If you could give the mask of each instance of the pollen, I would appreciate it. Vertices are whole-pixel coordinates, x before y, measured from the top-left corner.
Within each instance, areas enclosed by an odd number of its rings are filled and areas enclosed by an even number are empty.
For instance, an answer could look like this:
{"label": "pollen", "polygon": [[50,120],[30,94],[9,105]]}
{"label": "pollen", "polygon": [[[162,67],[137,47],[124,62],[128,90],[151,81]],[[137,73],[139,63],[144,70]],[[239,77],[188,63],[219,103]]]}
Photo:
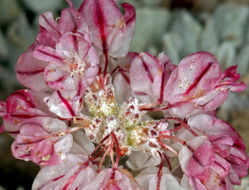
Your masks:
{"label": "pollen", "polygon": [[43,161],[48,161],[50,158],[50,154],[46,155],[48,156],[44,156],[40,159]]}
{"label": "pollen", "polygon": [[65,59],[64,62],[67,63],[68,67],[70,71],[70,76],[72,77],[78,74],[81,75],[83,75],[86,69],[87,65],[86,63],[75,51],[71,50],[69,53],[69,58]]}
{"label": "pollen", "polygon": [[[122,155],[126,154],[130,154],[131,150],[137,151],[150,152],[154,155],[159,149],[157,145],[157,141],[158,133],[151,135],[153,127],[157,126],[160,132],[161,127],[163,131],[168,126],[165,124],[160,124],[159,126],[157,121],[144,121],[144,115],[146,112],[139,110],[140,104],[137,98],[132,97],[128,100],[122,103],[123,104],[118,104],[115,99],[115,93],[111,78],[110,76],[107,76],[105,80],[105,84],[103,88],[102,88],[96,84],[100,84],[99,81],[95,81],[93,85],[96,88],[89,87],[86,92],[85,97],[85,103],[87,106],[91,116],[87,120],[91,121],[88,128],[84,129],[86,134],[89,138],[89,139],[98,144],[105,137],[113,131],[119,142],[120,148],[122,151]],[[109,146],[111,142],[107,140],[105,146]],[[155,146],[150,146],[153,144]]]}

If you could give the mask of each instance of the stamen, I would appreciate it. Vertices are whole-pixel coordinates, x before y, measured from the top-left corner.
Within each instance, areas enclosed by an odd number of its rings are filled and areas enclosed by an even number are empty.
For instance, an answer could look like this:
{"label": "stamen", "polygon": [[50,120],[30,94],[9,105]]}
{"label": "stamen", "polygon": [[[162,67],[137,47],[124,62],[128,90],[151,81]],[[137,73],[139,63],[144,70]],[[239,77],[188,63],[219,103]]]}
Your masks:
{"label": "stamen", "polygon": [[86,123],[80,126],[74,127],[67,130],[68,133],[72,133],[79,130],[84,128],[88,128],[89,127],[89,123]]}
{"label": "stamen", "polygon": [[169,119],[177,121],[185,128],[191,132],[194,136],[198,136],[198,134],[188,126],[185,122],[180,119],[172,117],[167,117],[169,118],[165,118],[165,120],[171,120]]}
{"label": "stamen", "polygon": [[116,157],[116,161],[114,167],[114,169],[117,169],[119,161],[120,155],[120,149],[118,141],[115,134],[113,133],[115,132],[112,132],[112,136],[114,140],[116,147],[116,152],[117,156]]}
{"label": "stamen", "polygon": [[166,154],[164,152],[163,155],[169,167],[170,172],[172,169],[171,163],[170,162]]}
{"label": "stamen", "polygon": [[162,176],[162,172],[163,164],[162,154],[158,151],[159,155],[160,155],[161,161],[158,171],[157,176],[157,190],[160,190],[160,185]]}
{"label": "stamen", "polygon": [[100,172],[101,170],[101,168],[106,157],[110,152],[113,148],[114,144],[114,142],[113,140],[105,152],[102,158],[101,158],[97,172]]}
{"label": "stamen", "polygon": [[101,146],[103,145],[103,141],[104,143],[110,136],[110,134],[109,134],[105,136],[96,147],[89,157],[91,161],[93,160],[93,156],[100,147]]}
{"label": "stamen", "polygon": [[187,144],[185,143],[187,142],[183,141],[180,139],[174,136],[166,135],[160,135],[159,138],[165,138],[174,140],[181,143],[183,145]]}
{"label": "stamen", "polygon": [[162,147],[163,149],[171,151],[173,153],[178,157],[178,155],[177,151],[173,149],[173,148],[169,146],[164,144],[164,143],[159,140],[158,142]]}
{"label": "stamen", "polygon": [[166,133],[167,134],[178,131],[178,130],[182,129],[182,126],[178,126],[180,127],[177,127],[173,129],[169,129],[164,131],[160,131],[159,134],[165,134]]}
{"label": "stamen", "polygon": [[159,100],[153,103],[141,106],[139,108],[140,111],[163,111],[168,109],[172,106],[168,105],[164,107],[156,107],[159,106],[162,102]]}

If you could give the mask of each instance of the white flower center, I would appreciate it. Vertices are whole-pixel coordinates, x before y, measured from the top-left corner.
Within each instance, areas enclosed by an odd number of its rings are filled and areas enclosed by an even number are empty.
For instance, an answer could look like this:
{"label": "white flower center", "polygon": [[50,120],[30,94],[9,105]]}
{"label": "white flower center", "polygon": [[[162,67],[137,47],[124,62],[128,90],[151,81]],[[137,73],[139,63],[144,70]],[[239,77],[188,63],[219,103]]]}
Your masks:
{"label": "white flower center", "polygon": [[70,55],[68,59],[65,61],[68,65],[70,70],[70,76],[73,77],[75,75],[83,75],[86,69],[87,64],[86,63],[82,58],[80,58],[78,54],[74,51],[70,51]]}
{"label": "white flower center", "polygon": [[[147,152],[151,152],[155,157],[159,149],[159,146],[156,139],[159,135],[158,131],[166,129],[168,125],[166,122],[162,123],[151,119],[145,122],[144,115],[146,113],[139,110],[140,105],[137,99],[133,97],[119,106],[114,97],[114,88],[111,82],[110,76],[107,79],[105,86],[99,89],[98,82],[93,83],[93,85],[87,89],[85,96],[85,102],[91,115],[88,119],[91,123],[89,127],[85,129],[86,134],[92,142],[99,143],[106,136],[112,132],[114,132],[119,142],[120,148],[126,150],[126,154],[129,154],[131,150],[137,150]],[[111,142],[107,142],[106,146],[107,144]]]}

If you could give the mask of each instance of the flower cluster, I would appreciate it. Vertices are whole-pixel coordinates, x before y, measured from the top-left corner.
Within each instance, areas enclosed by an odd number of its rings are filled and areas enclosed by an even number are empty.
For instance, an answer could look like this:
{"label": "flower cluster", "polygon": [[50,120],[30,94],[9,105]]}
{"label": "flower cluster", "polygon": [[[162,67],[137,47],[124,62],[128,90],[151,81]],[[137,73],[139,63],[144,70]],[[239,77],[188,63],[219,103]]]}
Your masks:
{"label": "flower cluster", "polygon": [[16,158],[37,163],[41,168],[33,184],[32,190],[43,189],[84,190],[107,189],[127,189],[208,190],[231,190],[233,185],[240,185],[240,178],[248,175],[249,159],[245,151],[245,146],[240,136],[228,123],[216,118],[215,111],[228,97],[229,91],[240,92],[246,88],[244,83],[238,81],[239,75],[236,71],[236,66],[232,66],[223,72],[212,54],[205,52],[197,52],[186,57],[177,65],[173,65],[169,57],[163,53],[155,57],[146,52],[138,53],[128,51],[135,28],[135,9],[128,3],[121,4],[124,15],[120,10],[116,0],[85,0],[78,10],[69,0],[69,8],[64,9],[58,19],[54,19],[51,13],[45,13],[39,17],[40,30],[35,41],[21,56],[16,65],[17,78],[27,89],[17,91],[10,95],[5,102],[0,102],[0,114],[3,118],[3,126],[0,131],[6,131],[15,139],[12,145],[12,153]]}

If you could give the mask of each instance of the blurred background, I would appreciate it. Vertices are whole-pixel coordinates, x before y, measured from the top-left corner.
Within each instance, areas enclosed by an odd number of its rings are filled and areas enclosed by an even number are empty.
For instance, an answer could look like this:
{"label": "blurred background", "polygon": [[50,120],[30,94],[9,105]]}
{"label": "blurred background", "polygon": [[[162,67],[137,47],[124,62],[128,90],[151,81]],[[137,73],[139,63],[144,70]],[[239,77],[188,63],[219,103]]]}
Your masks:
{"label": "blurred background", "polygon": [[[131,49],[138,52],[147,51],[156,56],[159,52],[165,51],[176,65],[184,57],[189,54],[199,51],[208,51],[214,54],[221,64],[223,69],[232,65],[238,65],[238,70],[241,75],[241,79],[249,85],[249,0],[124,0],[135,6],[137,11],[137,26]],[[38,16],[42,13],[48,11],[52,11],[56,17],[66,5],[65,0],[0,0],[0,99],[3,100],[11,93],[15,90],[22,88],[16,79],[14,66],[21,53],[34,41],[38,28]],[[31,189],[32,182],[39,168],[31,163],[17,160],[12,157],[10,147],[13,140],[6,134],[0,134],[0,190],[17,190]],[[231,94],[228,100],[218,111],[219,116],[233,125],[244,139],[249,153],[249,88],[240,94]],[[249,190],[249,179],[244,179],[241,186],[235,188],[238,190]],[[84,0],[73,0],[78,5]]]}

